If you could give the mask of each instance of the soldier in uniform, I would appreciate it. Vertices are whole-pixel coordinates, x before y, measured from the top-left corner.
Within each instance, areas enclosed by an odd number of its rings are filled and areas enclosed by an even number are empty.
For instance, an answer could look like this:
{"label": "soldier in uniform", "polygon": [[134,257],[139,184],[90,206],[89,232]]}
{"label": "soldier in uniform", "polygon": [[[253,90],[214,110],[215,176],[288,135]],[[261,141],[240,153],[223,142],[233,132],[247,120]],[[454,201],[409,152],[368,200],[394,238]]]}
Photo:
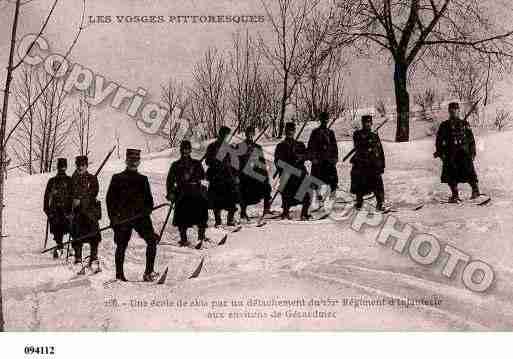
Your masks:
{"label": "soldier in uniform", "polygon": [[[73,214],[72,225],[72,235],[73,239],[72,243],[75,259],[75,264],[80,264],[82,261],[82,249],[84,243],[89,243],[90,247],[90,253],[88,266],[95,273],[100,271],[98,259],[98,247],[101,240],[101,235],[99,231],[99,220],[101,216],[101,210],[100,203],[96,198],[99,191],[99,186],[97,177],[87,171],[88,165],[88,156],[77,156],[75,162],[77,168],[71,177],[72,181],[72,210]],[[78,239],[85,236],[86,238]]]}
{"label": "soldier in uniform", "polygon": [[364,195],[370,193],[374,193],[377,202],[376,209],[383,212],[384,194],[384,187],[382,177],[385,166],[385,158],[383,148],[378,134],[372,132],[372,116],[366,115],[361,117],[362,125],[362,129],[355,131],[353,137],[355,153],[351,159],[352,166],[351,175],[351,193],[356,194],[356,209],[361,209]]}
{"label": "soldier in uniform", "polygon": [[[274,158],[280,177],[280,184],[282,200],[282,206],[283,210],[282,219],[291,219],[289,211],[291,207],[302,204],[301,216],[301,220],[307,220],[311,217],[308,213],[311,201],[311,197],[309,191],[305,194],[302,200],[298,200],[296,196],[303,180],[308,174],[305,164],[306,158],[306,147],[304,143],[294,139],[296,127],[294,123],[288,122],[285,126],[285,139],[276,146]],[[300,171],[299,176],[291,175],[285,184],[281,183],[287,179],[279,165],[280,160]]]}
{"label": "soldier in uniform", "polygon": [[449,119],[441,123],[438,130],[436,138],[436,151],[433,156],[436,158],[441,158],[443,165],[442,169],[441,182],[449,185],[452,194],[449,200],[452,204],[460,201],[458,190],[458,183],[469,183],[472,189],[472,199],[480,196],[478,181],[473,162],[476,155],[476,148],[473,133],[468,122],[459,118],[459,103],[453,102],[448,105]]}
{"label": "soldier in uniform", "polygon": [[225,141],[231,130],[227,126],[223,126],[219,129],[218,138],[207,147],[205,158],[206,165],[208,166],[207,173],[207,180],[209,181],[208,196],[210,202],[209,207],[213,209],[215,220],[215,225],[218,226],[222,224],[221,215],[222,210],[228,210],[227,223],[228,226],[235,226],[234,216],[237,209],[236,204],[238,200],[238,190],[239,180],[237,176],[237,169],[232,167],[230,156],[227,152],[224,158],[218,158],[218,153],[222,145],[228,145]]}
{"label": "soldier in uniform", "polygon": [[[247,213],[247,206],[259,203],[263,198],[264,202],[264,214],[271,214],[270,208],[271,194],[271,186],[262,147],[254,142],[255,129],[251,126],[245,129],[246,140],[236,145],[240,152],[244,151],[239,157],[239,177],[240,183],[239,187],[240,195],[241,219],[249,221]],[[263,178],[257,178],[251,173],[255,173]],[[258,162],[260,165],[255,164]]]}
{"label": "soldier in uniform", "polygon": [[114,241],[116,245],[115,257],[116,279],[122,281],[127,281],[123,269],[126,250],[131,237],[133,228],[146,243],[146,266],[142,281],[148,282],[155,281],[160,274],[154,271],[154,266],[159,238],[154,229],[150,215],[154,206],[154,202],[149,183],[148,178],[137,171],[140,163],[140,149],[126,149],[126,169],[122,172],[113,175],[107,193],[106,198],[108,215],[114,232]]}
{"label": "soldier in uniform", "polygon": [[[312,131],[308,143],[308,152],[309,158],[312,164],[311,171],[311,175],[322,181],[328,185],[330,189],[330,197],[334,197],[338,186],[338,178],[336,166],[338,159],[338,148],[336,138],[334,132],[327,127],[329,116],[327,112],[321,112],[319,115],[320,126]],[[323,198],[321,194],[321,188],[318,188],[318,199],[322,207],[324,204]]]}
{"label": "soldier in uniform", "polygon": [[71,177],[66,174],[67,166],[67,160],[64,158],[57,158],[57,175],[49,180],[46,187],[44,197],[44,211],[48,218],[50,230],[58,247],[53,251],[53,257],[58,258],[62,252],[63,246],[63,238],[66,233],[69,233],[70,227],[70,220],[72,200],[72,182]]}
{"label": "soldier in uniform", "polygon": [[191,157],[192,146],[190,141],[185,140],[180,143],[180,151],[181,155],[180,159],[172,163],[166,180],[167,194],[166,198],[171,202],[175,203],[173,221],[173,225],[178,227],[180,235],[180,246],[188,246],[187,233],[187,228],[198,225],[198,240],[201,241],[205,240],[205,232],[208,220],[208,205],[207,192],[206,188],[202,185],[201,181],[205,179],[205,173],[200,161],[192,158]]}

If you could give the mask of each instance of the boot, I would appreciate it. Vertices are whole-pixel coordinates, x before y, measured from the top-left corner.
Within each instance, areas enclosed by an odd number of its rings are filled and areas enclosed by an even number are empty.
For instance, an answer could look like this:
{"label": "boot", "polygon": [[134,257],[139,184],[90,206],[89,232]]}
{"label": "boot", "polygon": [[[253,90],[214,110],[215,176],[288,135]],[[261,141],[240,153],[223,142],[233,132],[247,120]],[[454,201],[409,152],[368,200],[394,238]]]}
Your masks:
{"label": "boot", "polygon": [[218,227],[222,225],[221,214],[221,210],[217,209],[214,209],[215,227]]}
{"label": "boot", "polygon": [[241,206],[241,212],[240,217],[241,221],[244,220],[244,221],[249,222],[250,220],[247,214],[246,209],[248,207],[244,206]]}
{"label": "boot", "polygon": [[283,207],[283,211],[281,217],[282,219],[286,219],[290,220],[292,219],[289,212],[289,206],[286,204],[284,204]]}
{"label": "boot", "polygon": [[153,282],[157,280],[159,278],[160,274],[156,272],[152,271],[154,272],[146,273],[143,276],[143,281],[146,282]]}
{"label": "boot", "polygon": [[210,239],[206,237],[206,227],[200,226],[198,228],[198,239],[200,242],[205,241],[210,241]]}
{"label": "boot", "polygon": [[180,237],[179,246],[184,247],[184,246],[188,246],[187,232],[187,228],[183,227],[179,227],[179,233]]}
{"label": "boot", "polygon": [[228,213],[227,220],[227,226],[234,226],[236,225],[234,219],[235,212],[234,210],[230,210]]}
{"label": "boot", "polygon": [[127,282],[128,280],[126,278],[123,273],[117,273],[116,276],[116,280],[122,281],[123,282]]}
{"label": "boot", "polygon": [[461,200],[459,197],[459,192],[457,186],[458,185],[450,185],[451,192],[452,194],[448,201],[450,203],[457,203],[461,201]]}
{"label": "boot", "polygon": [[124,274],[124,272],[123,267],[125,254],[126,246],[122,245],[123,244],[118,244],[116,247],[115,256],[116,278],[118,280],[126,282],[127,280]]}
{"label": "boot", "polygon": [[470,198],[470,199],[474,199],[478,198],[481,194],[480,193],[479,188],[477,183],[471,183],[472,190],[472,194]]}
{"label": "boot", "polygon": [[306,221],[312,218],[312,216],[308,214],[309,206],[308,204],[303,204],[302,207],[300,220],[302,221]]}
{"label": "boot", "polygon": [[91,262],[89,266],[92,273],[95,274],[100,273],[101,271],[100,264],[99,260],[95,260]]}
{"label": "boot", "polygon": [[359,211],[360,210],[362,209],[363,203],[363,194],[357,194],[356,197],[355,209]]}

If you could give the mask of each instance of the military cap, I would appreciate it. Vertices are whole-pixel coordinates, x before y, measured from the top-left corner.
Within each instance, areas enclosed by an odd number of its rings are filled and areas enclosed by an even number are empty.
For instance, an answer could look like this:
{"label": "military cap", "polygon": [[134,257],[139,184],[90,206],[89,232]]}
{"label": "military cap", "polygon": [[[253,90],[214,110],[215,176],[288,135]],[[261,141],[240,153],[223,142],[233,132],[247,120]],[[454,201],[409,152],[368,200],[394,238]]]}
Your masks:
{"label": "military cap", "polygon": [[285,130],[295,130],[296,128],[296,126],[294,122],[287,122],[285,126]]}
{"label": "military cap", "polygon": [[322,121],[328,121],[329,117],[329,114],[325,111],[324,111],[319,114],[319,120]]}
{"label": "military cap", "polygon": [[88,157],[84,155],[80,155],[75,157],[75,163],[77,166],[84,165],[88,165]]}
{"label": "military cap", "polygon": [[130,148],[126,150],[126,159],[129,160],[136,161],[140,160],[140,156],[141,150],[137,149],[132,149]]}
{"label": "military cap", "polygon": [[182,151],[184,149],[191,149],[192,147],[192,145],[190,141],[188,140],[183,140],[182,142],[181,140],[180,147],[180,151]]}
{"label": "military cap", "polygon": [[459,109],[459,103],[457,102],[451,102],[450,104],[449,102],[448,108],[451,109]]}
{"label": "military cap", "polygon": [[65,158],[58,158],[57,161],[57,168],[67,167],[67,159]]}

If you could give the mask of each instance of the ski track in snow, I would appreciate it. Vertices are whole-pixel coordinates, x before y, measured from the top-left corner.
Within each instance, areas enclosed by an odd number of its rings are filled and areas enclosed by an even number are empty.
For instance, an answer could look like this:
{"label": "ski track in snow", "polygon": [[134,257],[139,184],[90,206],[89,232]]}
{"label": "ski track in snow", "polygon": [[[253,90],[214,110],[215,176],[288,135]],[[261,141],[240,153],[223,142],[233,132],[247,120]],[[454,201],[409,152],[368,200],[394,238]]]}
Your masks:
{"label": "ski track in snow", "polygon": [[[486,207],[438,205],[431,198],[446,196],[449,190],[439,182],[440,163],[432,158],[432,141],[419,141],[408,144],[384,143],[388,164],[384,177],[387,202],[408,205],[424,201],[425,207],[418,211],[406,210],[391,214],[420,231],[435,235],[444,243],[450,243],[472,257],[489,263],[496,271],[496,281],[488,293],[478,294],[465,289],[460,279],[461,266],[453,279],[441,276],[444,261],[428,267],[415,264],[411,259],[375,242],[376,230],[369,228],[358,234],[351,230],[349,220],[332,223],[332,219],[303,225],[269,223],[262,228],[246,227],[239,233],[231,234],[223,247],[207,243],[201,251],[167,245],[159,246],[156,265],[160,271],[169,266],[168,282],[161,286],[138,283],[102,285],[114,275],[114,248],[112,231],[104,231],[100,251],[103,273],[76,278],[63,259],[53,260],[50,254],[40,255],[46,223],[40,205],[48,175],[7,180],[6,238],[4,242],[3,272],[7,330],[35,331],[60,330],[64,331],[244,329],[252,330],[265,329],[292,330],[296,329],[483,330],[493,329],[510,330],[513,326],[513,276],[511,235],[513,230],[509,185],[512,181],[513,155],[506,150],[513,137],[511,133],[493,135],[493,148],[485,146],[477,161],[482,191],[492,196],[492,203]],[[369,297],[416,298],[438,296],[443,301],[440,307],[391,308],[363,308],[337,307],[337,319],[238,320],[232,319],[206,319],[207,308],[112,308],[104,304],[113,298],[119,301],[160,299],[201,298],[207,301],[225,298],[282,297]],[[157,154],[143,161],[141,172],[149,176],[156,203],[161,203],[165,195],[165,180],[171,159]],[[128,279],[140,281],[145,263],[145,243],[134,233],[126,254],[125,271]],[[99,177],[103,210],[102,226],[107,224],[104,196],[112,174],[123,168],[122,162],[111,162]],[[344,190],[349,188],[349,165],[338,163],[340,195],[351,198]],[[177,231],[171,224],[171,217],[161,242],[169,242],[177,237]],[[153,214],[155,230],[160,231],[167,207]],[[203,257],[205,261],[201,275],[197,279],[186,280]],[[214,242],[219,241],[225,233],[209,227],[206,234]],[[250,209],[250,215],[260,216],[261,206]],[[340,153],[347,153],[350,145],[343,142]],[[190,241],[195,242],[196,229],[189,231]],[[459,190],[468,196],[469,187],[463,185]],[[279,209],[279,195],[273,209]],[[48,246],[54,245],[50,235]]]}

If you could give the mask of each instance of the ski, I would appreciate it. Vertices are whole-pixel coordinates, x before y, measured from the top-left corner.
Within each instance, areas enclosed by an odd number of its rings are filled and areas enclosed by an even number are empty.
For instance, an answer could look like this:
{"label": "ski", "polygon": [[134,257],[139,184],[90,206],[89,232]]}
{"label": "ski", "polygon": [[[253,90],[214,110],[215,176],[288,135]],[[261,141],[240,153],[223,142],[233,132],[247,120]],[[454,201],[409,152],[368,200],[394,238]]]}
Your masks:
{"label": "ski", "polygon": [[[160,285],[164,284],[167,278],[169,267],[166,267],[164,271],[157,281],[150,282],[146,282],[142,280],[129,280],[125,282],[117,279],[112,279],[105,282],[103,284],[104,287],[107,287],[112,284],[117,283],[121,284],[142,283],[146,283],[149,285]],[[204,265],[204,258],[202,258],[200,262],[191,275],[185,280],[197,278],[200,274]]]}
{"label": "ski", "polygon": [[449,198],[445,199],[438,199],[439,204],[455,204],[461,206],[462,206],[469,203],[473,205],[480,206],[484,206],[490,203],[492,199],[491,198],[490,196],[483,194],[481,196],[475,199],[466,199],[460,200],[456,203],[451,202],[450,203]]}

